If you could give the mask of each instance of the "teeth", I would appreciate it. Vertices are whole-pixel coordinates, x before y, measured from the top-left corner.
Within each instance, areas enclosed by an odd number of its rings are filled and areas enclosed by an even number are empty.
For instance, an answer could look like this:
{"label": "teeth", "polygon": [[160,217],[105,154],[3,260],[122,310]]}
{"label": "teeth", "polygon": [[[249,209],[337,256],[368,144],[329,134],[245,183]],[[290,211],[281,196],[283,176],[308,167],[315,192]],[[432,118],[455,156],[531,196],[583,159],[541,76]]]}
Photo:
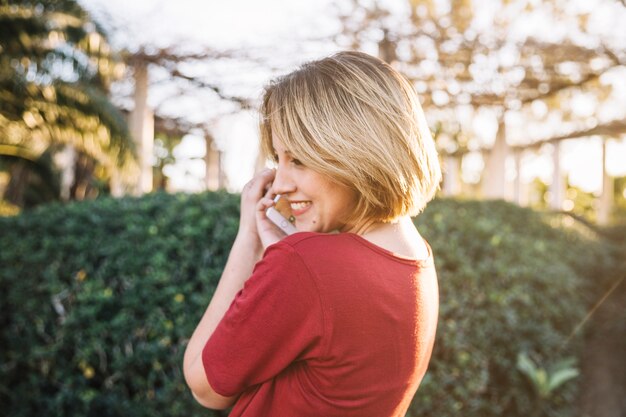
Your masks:
{"label": "teeth", "polygon": [[309,201],[305,202],[303,202],[291,203],[290,206],[292,210],[301,210],[309,206],[312,203]]}

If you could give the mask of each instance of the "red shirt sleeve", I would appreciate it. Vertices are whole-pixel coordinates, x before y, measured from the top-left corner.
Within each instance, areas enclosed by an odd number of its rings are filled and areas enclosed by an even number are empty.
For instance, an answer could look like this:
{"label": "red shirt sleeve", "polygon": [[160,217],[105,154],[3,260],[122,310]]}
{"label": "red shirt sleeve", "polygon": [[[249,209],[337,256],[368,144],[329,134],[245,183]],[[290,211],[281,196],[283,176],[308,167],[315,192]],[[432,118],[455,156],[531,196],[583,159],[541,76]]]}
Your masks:
{"label": "red shirt sleeve", "polygon": [[280,242],[269,247],[261,261],[256,265],[252,274],[236,297],[223,318],[203,349],[202,356],[203,365],[210,385],[219,395],[230,396],[239,394],[248,388],[274,377],[295,361],[306,359],[320,354],[324,330],[323,315],[319,293],[308,270],[299,256],[288,244]]}

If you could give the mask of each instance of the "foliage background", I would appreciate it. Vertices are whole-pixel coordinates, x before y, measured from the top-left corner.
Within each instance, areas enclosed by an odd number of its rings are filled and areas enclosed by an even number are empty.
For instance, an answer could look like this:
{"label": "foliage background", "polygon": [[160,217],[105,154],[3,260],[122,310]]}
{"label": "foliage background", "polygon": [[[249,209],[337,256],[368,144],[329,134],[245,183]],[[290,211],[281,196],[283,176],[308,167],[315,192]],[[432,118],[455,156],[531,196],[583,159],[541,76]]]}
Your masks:
{"label": "foliage background", "polygon": [[[238,226],[238,196],[220,192],[194,195],[156,193],[140,198],[104,199],[66,205],[54,204],[0,220],[0,407],[7,416],[177,416],[208,415],[187,393],[180,368],[186,341],[205,308],[219,278]],[[416,396],[409,416],[478,416],[575,415],[580,377],[541,398],[529,380],[515,368],[518,355],[525,352],[539,367],[547,369],[564,358],[581,356],[581,332],[573,332],[590,306],[610,284],[616,273],[618,253],[609,249],[584,228],[571,227],[560,215],[543,214],[499,201],[435,200],[415,222],[434,250],[440,279],[441,310],[437,342],[431,367]]]}

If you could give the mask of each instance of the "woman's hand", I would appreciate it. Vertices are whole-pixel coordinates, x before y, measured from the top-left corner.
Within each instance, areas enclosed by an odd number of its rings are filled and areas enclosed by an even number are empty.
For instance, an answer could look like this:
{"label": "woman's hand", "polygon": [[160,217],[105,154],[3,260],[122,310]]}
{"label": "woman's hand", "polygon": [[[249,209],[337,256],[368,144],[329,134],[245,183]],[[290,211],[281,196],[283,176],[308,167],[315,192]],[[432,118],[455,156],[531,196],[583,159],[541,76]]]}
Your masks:
{"label": "woman's hand", "polygon": [[267,209],[275,205],[273,198],[275,195],[270,188],[264,197],[258,202],[256,210],[257,228],[263,249],[267,248],[268,246],[277,242],[287,235],[267,217],[266,212]]}
{"label": "woman's hand", "polygon": [[263,250],[272,244],[277,242],[287,235],[283,232],[268,219],[266,215],[266,210],[274,205],[273,199],[274,195],[271,188],[272,182],[275,179],[275,169],[266,169],[257,174],[252,180],[247,183],[242,192],[241,201],[241,213],[239,233],[252,239],[259,240]]}
{"label": "woman's hand", "polygon": [[270,188],[275,175],[275,170],[271,169],[265,169],[254,176],[244,187],[241,194],[239,235],[258,240],[260,236],[259,230],[257,226],[257,207],[259,203],[265,196]]}

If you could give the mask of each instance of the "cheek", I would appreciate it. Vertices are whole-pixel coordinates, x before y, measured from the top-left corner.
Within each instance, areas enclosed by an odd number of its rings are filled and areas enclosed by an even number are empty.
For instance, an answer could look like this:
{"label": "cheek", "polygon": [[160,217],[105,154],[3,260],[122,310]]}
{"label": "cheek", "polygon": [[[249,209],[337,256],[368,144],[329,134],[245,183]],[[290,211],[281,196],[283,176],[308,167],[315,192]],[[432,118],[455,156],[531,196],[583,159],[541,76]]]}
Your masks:
{"label": "cheek", "polygon": [[337,198],[336,199],[339,207],[345,211],[350,209],[350,211],[354,209],[356,205],[357,197],[356,192],[350,189],[346,188],[342,188],[336,194]]}
{"label": "cheek", "polygon": [[333,194],[332,201],[329,201],[330,204],[327,211],[332,212],[333,220],[339,221],[343,221],[352,215],[355,208],[356,202],[356,198],[352,193],[347,190],[343,189]]}

